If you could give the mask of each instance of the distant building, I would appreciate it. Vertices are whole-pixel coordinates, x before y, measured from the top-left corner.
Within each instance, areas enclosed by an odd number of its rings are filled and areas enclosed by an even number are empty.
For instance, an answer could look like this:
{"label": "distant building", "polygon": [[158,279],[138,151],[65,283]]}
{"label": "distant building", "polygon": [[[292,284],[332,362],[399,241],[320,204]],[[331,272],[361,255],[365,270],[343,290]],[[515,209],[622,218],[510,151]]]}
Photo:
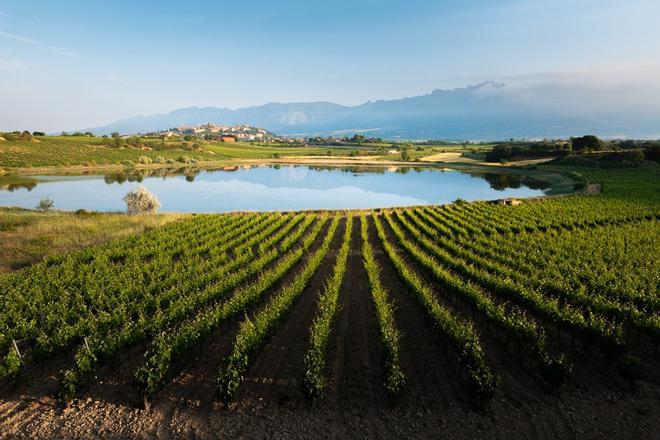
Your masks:
{"label": "distant building", "polygon": [[227,142],[232,143],[236,142],[236,136],[234,135],[222,135],[220,138],[222,142]]}
{"label": "distant building", "polygon": [[505,199],[500,199],[493,201],[493,203],[503,205],[514,206],[521,205],[522,201],[518,199],[512,198],[509,198]]}

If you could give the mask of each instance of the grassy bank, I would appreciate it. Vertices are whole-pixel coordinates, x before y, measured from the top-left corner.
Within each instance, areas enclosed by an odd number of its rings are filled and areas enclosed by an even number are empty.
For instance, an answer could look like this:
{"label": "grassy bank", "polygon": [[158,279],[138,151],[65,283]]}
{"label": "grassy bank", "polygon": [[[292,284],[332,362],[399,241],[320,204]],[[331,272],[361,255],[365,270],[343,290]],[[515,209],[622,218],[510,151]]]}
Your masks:
{"label": "grassy bank", "polygon": [[130,216],[119,213],[102,213],[78,214],[66,212],[57,212],[43,213],[16,208],[0,208],[0,273],[10,272],[37,263],[47,256],[64,253],[103,243],[126,235],[140,233],[184,217],[180,214],[167,214],[147,216]]}
{"label": "grassy bank", "polygon": [[299,147],[276,145],[254,145],[247,143],[227,143],[198,140],[188,142],[184,141],[164,141],[157,139],[141,139],[140,146],[131,146],[127,144],[120,148],[113,146],[111,140],[98,137],[64,136],[46,136],[23,141],[14,141],[0,140],[0,167],[10,171],[28,168],[62,168],[73,167],[102,168],[110,165],[137,166],[148,164],[154,166],[179,164],[229,161],[239,159],[266,159],[284,156],[309,155],[347,154],[346,149],[321,147]]}
{"label": "grassy bank", "polygon": [[479,150],[489,146],[467,148],[459,145],[419,145],[407,148],[404,158],[400,151],[395,154],[389,154],[390,149],[401,150],[403,145],[376,144],[312,145],[298,145],[267,143],[249,143],[245,142],[227,143],[197,139],[190,141],[175,141],[147,138],[140,138],[139,143],[123,141],[123,147],[116,147],[113,139],[82,136],[45,136],[26,140],[5,140],[0,137],[0,175],[3,168],[10,173],[28,173],[69,169],[97,169],[117,167],[155,167],[194,163],[205,165],[215,165],[247,160],[276,160],[282,158],[329,158],[353,160],[396,161],[416,162],[425,157],[450,152],[459,156],[459,161],[470,159],[460,157],[461,153]]}

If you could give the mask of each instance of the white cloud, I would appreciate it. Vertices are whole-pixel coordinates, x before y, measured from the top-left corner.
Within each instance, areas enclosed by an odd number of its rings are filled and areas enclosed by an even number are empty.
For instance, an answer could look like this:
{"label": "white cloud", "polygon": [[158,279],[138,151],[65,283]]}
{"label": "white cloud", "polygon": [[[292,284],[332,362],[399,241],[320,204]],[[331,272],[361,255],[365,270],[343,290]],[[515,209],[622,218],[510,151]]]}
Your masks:
{"label": "white cloud", "polygon": [[487,95],[497,95],[511,102],[527,105],[531,108],[543,109],[578,115],[609,115],[630,113],[639,114],[660,114],[660,63],[639,62],[639,63],[623,63],[619,65],[604,65],[587,67],[568,71],[543,72],[515,75],[493,75],[486,78],[480,77],[463,78],[464,81],[475,82],[483,80],[492,80],[504,82],[507,86],[500,88],[486,88],[480,92]]}
{"label": "white cloud", "polygon": [[20,42],[21,43],[44,48],[62,55],[68,56],[74,58],[78,58],[79,54],[66,48],[60,46],[50,45],[44,44],[43,42],[24,36],[2,31],[0,31],[0,37]]}
{"label": "white cloud", "polygon": [[36,45],[42,45],[42,43],[36,40],[26,37],[2,31],[0,31],[0,37],[13,40],[18,41],[25,44]]}
{"label": "white cloud", "polygon": [[79,54],[78,53],[59,46],[45,46],[47,49],[52,50],[60,54],[68,56],[74,58],[78,58]]}

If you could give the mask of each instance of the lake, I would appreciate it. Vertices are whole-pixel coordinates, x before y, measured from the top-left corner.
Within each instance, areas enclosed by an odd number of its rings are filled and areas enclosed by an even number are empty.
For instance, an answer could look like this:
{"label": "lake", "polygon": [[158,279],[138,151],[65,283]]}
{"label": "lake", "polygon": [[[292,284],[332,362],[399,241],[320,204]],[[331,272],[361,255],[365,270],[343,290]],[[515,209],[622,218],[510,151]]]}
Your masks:
{"label": "lake", "polygon": [[122,199],[126,193],[142,184],[160,199],[162,212],[212,212],[371,208],[451,203],[458,198],[466,200],[485,200],[509,197],[523,198],[543,195],[550,189],[547,183],[522,174],[477,173],[435,168],[383,167],[336,167],[301,165],[268,165],[262,166],[228,167],[224,169],[168,169],[116,172],[102,174],[0,177],[0,205],[33,208],[40,199],[47,197],[54,201],[56,209],[65,210],[83,209],[102,211],[121,211],[126,208]]}

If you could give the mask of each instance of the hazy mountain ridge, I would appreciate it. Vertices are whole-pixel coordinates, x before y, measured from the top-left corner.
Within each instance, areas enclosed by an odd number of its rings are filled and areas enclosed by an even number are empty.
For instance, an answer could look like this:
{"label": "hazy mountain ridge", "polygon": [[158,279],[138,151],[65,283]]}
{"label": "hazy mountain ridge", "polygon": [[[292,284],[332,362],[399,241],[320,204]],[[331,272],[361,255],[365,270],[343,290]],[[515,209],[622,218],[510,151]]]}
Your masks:
{"label": "hazy mountain ridge", "polygon": [[93,133],[106,134],[116,131],[123,133],[152,132],[183,125],[194,125],[208,122],[222,124],[244,124],[260,127],[281,135],[325,135],[339,133],[366,132],[370,135],[388,138],[418,139],[425,138],[462,139],[482,140],[526,137],[530,138],[559,137],[591,133],[607,136],[618,136],[647,128],[641,120],[638,127],[631,126],[630,121],[604,121],[593,118],[570,115],[565,112],[540,109],[528,102],[512,100],[506,93],[508,87],[502,83],[487,81],[475,85],[449,90],[436,89],[429,94],[398,99],[371,101],[355,106],[346,106],[329,102],[291,103],[270,103],[233,110],[215,107],[191,107],[178,109],[166,114],[129,117],[108,125],[89,129]]}

